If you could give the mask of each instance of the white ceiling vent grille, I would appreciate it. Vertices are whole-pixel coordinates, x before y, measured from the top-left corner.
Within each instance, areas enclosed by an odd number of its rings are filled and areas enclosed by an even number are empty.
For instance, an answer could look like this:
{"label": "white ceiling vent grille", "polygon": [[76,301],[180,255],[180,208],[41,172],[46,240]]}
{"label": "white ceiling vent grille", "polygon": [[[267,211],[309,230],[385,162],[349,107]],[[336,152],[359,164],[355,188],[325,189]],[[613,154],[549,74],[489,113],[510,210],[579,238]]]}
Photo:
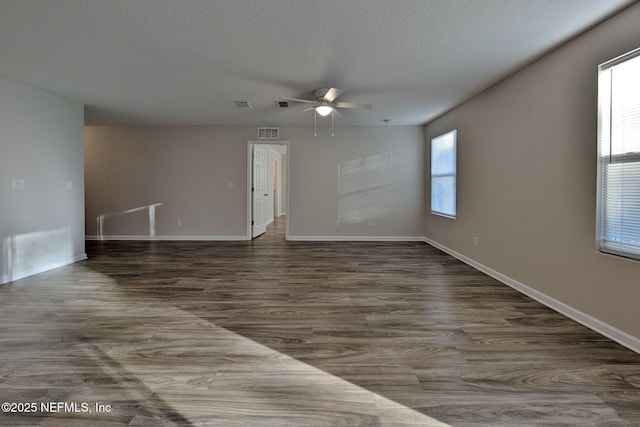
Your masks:
{"label": "white ceiling vent grille", "polygon": [[241,100],[237,100],[235,101],[234,101],[238,108],[252,108],[252,106],[249,101]]}
{"label": "white ceiling vent grille", "polygon": [[262,139],[275,140],[279,139],[279,128],[271,127],[259,127],[258,130],[258,139]]}

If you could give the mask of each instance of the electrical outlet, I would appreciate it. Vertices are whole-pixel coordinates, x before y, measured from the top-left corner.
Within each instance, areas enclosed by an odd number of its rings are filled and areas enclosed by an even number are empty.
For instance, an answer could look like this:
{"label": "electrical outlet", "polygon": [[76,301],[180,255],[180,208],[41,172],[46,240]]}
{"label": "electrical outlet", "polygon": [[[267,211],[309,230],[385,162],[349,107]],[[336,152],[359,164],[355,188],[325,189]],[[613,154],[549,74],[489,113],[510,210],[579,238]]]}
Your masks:
{"label": "electrical outlet", "polygon": [[73,182],[71,180],[67,180],[66,183],[66,189],[68,190],[72,190],[73,188]]}
{"label": "electrical outlet", "polygon": [[233,189],[234,187],[234,183],[232,182],[227,182],[227,188],[229,189]]}
{"label": "electrical outlet", "polygon": [[335,220],[335,226],[338,227],[340,226],[340,220]]}
{"label": "electrical outlet", "polygon": [[477,236],[474,236],[473,239],[473,246],[476,247],[479,245],[479,240]]}
{"label": "electrical outlet", "polygon": [[177,219],[177,226],[180,227],[182,226],[182,219]]}
{"label": "electrical outlet", "polygon": [[370,228],[373,224],[373,221],[371,218],[367,220],[367,224]]}

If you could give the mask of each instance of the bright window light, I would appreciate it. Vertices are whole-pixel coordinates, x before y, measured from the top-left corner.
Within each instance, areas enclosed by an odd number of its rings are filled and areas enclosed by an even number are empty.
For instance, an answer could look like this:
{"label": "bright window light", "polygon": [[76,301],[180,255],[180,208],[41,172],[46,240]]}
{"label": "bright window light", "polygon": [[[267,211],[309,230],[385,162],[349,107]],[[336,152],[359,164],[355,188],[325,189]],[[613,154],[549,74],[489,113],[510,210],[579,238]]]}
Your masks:
{"label": "bright window light", "polygon": [[456,158],[457,130],[453,130],[449,132],[432,139],[431,144],[431,213],[451,218],[456,218]]}
{"label": "bright window light", "polygon": [[598,131],[598,182],[597,243],[599,251],[625,256],[640,258],[640,48],[599,66]]}

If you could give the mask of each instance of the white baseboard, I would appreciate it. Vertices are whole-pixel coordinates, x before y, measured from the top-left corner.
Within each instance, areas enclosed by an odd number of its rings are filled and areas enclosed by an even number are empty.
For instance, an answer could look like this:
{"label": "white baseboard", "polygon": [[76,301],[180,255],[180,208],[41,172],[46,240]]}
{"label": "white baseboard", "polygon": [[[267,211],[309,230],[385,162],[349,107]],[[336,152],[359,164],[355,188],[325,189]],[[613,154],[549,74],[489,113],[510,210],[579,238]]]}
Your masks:
{"label": "white baseboard", "polygon": [[94,241],[101,241],[99,240],[108,241],[238,241],[251,240],[244,236],[133,236],[125,235],[105,236],[101,239],[97,236],[89,236],[85,236],[85,240]]}
{"label": "white baseboard", "polygon": [[635,352],[640,354],[640,338],[636,337],[610,325],[596,318],[526,285],[484,265],[462,254],[426,237],[425,242],[441,250],[484,273],[522,293],[567,317],[603,335]]}
{"label": "white baseboard", "polygon": [[0,285],[4,284],[48,271],[83,260],[87,259],[86,252],[73,257],[42,265],[37,266],[24,270],[3,274],[0,278]]}
{"label": "white baseboard", "polygon": [[361,241],[384,242],[409,242],[416,241],[423,242],[425,238],[422,236],[293,236],[289,235],[286,240],[295,241]]}
{"label": "white baseboard", "polygon": [[[98,236],[90,235],[86,235],[84,240],[93,241],[97,241],[101,240],[106,241],[246,241],[252,239],[245,236],[153,236],[133,236],[125,235],[103,236],[102,240]],[[392,242],[415,241],[424,242],[424,236],[288,236],[286,240],[305,241],[388,241]]]}

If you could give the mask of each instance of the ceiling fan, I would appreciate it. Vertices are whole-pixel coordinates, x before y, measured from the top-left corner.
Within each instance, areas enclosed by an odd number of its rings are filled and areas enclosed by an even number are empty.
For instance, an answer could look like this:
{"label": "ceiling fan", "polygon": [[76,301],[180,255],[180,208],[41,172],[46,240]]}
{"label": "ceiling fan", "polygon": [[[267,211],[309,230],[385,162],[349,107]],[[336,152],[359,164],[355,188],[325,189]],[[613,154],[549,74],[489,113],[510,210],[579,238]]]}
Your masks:
{"label": "ceiling fan", "polygon": [[372,110],[372,104],[365,104],[342,102],[336,102],[336,100],[342,93],[342,89],[332,88],[319,88],[314,91],[315,100],[284,97],[279,97],[281,99],[289,101],[313,104],[314,105],[302,111],[308,111],[314,109],[320,116],[327,116],[333,112],[337,112],[337,108],[353,109]]}
{"label": "ceiling fan", "polygon": [[[371,110],[373,106],[369,104],[342,102],[337,102],[336,100],[342,93],[342,89],[332,88],[319,88],[314,91],[315,100],[285,97],[279,97],[284,100],[303,103],[314,104],[311,106],[301,111],[302,112],[313,110],[318,114],[322,116],[327,116],[331,114],[332,118],[332,137],[333,135],[333,118],[334,114],[340,115],[337,109],[339,108],[352,109]],[[313,135],[318,135],[315,131]]]}

